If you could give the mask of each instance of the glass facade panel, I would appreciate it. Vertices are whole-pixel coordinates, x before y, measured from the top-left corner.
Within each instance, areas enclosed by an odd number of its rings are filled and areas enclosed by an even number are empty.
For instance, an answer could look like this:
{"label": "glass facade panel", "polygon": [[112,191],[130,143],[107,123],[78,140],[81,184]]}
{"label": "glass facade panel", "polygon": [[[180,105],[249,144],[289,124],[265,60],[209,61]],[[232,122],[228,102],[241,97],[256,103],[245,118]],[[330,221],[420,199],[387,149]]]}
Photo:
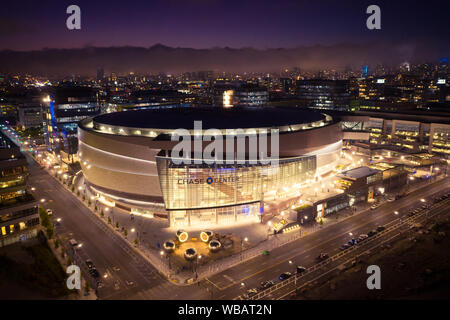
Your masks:
{"label": "glass facade panel", "polygon": [[[238,221],[240,216],[246,217],[257,213],[265,193],[280,193],[286,188],[290,188],[306,180],[313,179],[316,171],[316,156],[305,156],[285,159],[280,159],[278,166],[245,163],[247,164],[201,165],[178,165],[173,163],[170,157],[156,157],[157,167],[166,209],[171,211],[171,222],[184,224],[187,219],[189,225],[206,222],[221,223],[228,219]],[[233,207],[226,206],[244,205],[235,212]],[[190,211],[190,216],[185,212]]]}

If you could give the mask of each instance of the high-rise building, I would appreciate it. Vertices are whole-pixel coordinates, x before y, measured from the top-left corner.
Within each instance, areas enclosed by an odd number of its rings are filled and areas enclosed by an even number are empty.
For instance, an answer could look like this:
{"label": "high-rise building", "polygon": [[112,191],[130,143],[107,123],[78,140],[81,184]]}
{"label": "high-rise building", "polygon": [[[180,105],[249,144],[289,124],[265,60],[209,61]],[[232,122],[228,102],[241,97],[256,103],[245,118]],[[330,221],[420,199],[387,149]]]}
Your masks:
{"label": "high-rise building", "polygon": [[78,122],[88,117],[94,116],[100,114],[100,106],[97,99],[97,93],[93,88],[85,87],[80,87],[63,86],[55,88],[44,100],[45,104],[44,111],[44,132],[47,149],[54,154],[61,156],[61,162],[67,164],[77,162],[76,155],[78,147],[77,130],[77,126]]}
{"label": "high-rise building", "polygon": [[314,79],[308,80],[297,80],[297,90],[300,104],[304,107],[319,109],[348,110],[350,101],[349,82],[348,80],[336,80]]}
{"label": "high-rise building", "polygon": [[282,92],[286,93],[290,93],[291,90],[293,86],[293,82],[291,78],[280,78],[280,88]]}
{"label": "high-rise building", "polygon": [[[20,151],[20,148],[16,145],[2,132],[0,132],[0,177],[1,181],[0,186],[0,247],[28,239],[37,235],[39,222],[38,204],[32,195],[27,192],[26,185],[28,175],[27,160]],[[2,126],[2,131],[7,128]]]}

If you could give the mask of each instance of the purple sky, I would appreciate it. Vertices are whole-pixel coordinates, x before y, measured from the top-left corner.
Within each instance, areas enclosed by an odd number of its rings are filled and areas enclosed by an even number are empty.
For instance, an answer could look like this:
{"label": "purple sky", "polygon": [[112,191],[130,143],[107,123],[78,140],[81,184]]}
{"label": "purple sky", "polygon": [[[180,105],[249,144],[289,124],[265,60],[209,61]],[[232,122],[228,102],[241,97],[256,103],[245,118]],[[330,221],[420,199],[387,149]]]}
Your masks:
{"label": "purple sky", "polygon": [[[44,48],[77,48],[87,46],[139,46],[148,47],[158,43],[175,47],[209,48],[215,46],[271,48],[321,44],[327,45],[344,42],[356,42],[393,41],[397,42],[420,41],[431,41],[442,46],[442,55],[448,55],[449,27],[448,23],[449,1],[430,0],[417,2],[401,0],[381,1],[366,1],[268,0],[171,0],[119,1],[39,0],[27,1],[16,0],[2,3],[2,10],[0,14],[0,49],[23,50],[32,50]],[[65,25],[67,16],[66,9],[69,4],[78,4],[82,9],[82,31],[68,31]],[[370,31],[364,26],[368,15],[364,12],[369,4],[377,4],[381,7],[382,17],[382,30]]]}

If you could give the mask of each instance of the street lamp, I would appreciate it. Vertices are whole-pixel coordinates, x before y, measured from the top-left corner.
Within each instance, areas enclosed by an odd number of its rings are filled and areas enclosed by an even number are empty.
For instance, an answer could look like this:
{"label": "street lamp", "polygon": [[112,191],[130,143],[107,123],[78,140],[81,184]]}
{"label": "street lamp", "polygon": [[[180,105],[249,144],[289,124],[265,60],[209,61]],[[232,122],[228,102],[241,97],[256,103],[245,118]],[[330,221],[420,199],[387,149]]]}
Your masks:
{"label": "street lamp", "polygon": [[246,237],[243,239],[241,239],[241,253],[240,257],[241,255],[241,261],[242,259],[243,245],[244,241],[247,242],[248,240],[248,238]]}
{"label": "street lamp", "polygon": [[400,213],[398,211],[394,211],[394,214],[397,215]]}

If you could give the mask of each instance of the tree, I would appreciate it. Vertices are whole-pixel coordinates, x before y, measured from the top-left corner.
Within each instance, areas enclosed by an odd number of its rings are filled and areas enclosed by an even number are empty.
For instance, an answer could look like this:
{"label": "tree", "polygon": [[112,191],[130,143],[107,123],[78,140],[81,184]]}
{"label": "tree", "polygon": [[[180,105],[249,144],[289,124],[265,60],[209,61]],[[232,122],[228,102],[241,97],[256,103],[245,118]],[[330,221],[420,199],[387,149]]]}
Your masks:
{"label": "tree", "polygon": [[77,192],[77,196],[80,196],[80,191],[78,190]]}
{"label": "tree", "polygon": [[54,244],[56,250],[59,246],[59,240],[58,239],[54,239]]}
{"label": "tree", "polygon": [[137,247],[138,244],[138,240],[139,239],[135,238],[134,243]]}
{"label": "tree", "polygon": [[89,198],[88,203],[89,208],[91,204],[91,200]]}
{"label": "tree", "polygon": [[112,223],[111,222],[111,218],[109,216],[108,218],[108,224]]}
{"label": "tree", "polygon": [[117,229],[118,227],[119,229],[119,222],[117,221],[115,225]]}
{"label": "tree", "polygon": [[71,257],[69,256],[67,259],[67,264],[69,265],[73,264],[71,263],[73,262]]}
{"label": "tree", "polygon": [[61,257],[64,258],[65,256],[65,251],[64,247],[61,247]]}
{"label": "tree", "polygon": [[85,195],[83,195],[82,200],[85,201],[86,199]]}
{"label": "tree", "polygon": [[319,224],[320,222],[320,225],[323,225],[323,221],[321,217]]}
{"label": "tree", "polygon": [[47,234],[47,236],[50,240],[54,234],[54,230],[53,226],[49,226],[46,230]]}
{"label": "tree", "polygon": [[127,231],[125,228],[124,232],[124,236],[127,237],[128,232]]}
{"label": "tree", "polygon": [[75,190],[75,188],[73,184],[71,189],[73,193]]}

